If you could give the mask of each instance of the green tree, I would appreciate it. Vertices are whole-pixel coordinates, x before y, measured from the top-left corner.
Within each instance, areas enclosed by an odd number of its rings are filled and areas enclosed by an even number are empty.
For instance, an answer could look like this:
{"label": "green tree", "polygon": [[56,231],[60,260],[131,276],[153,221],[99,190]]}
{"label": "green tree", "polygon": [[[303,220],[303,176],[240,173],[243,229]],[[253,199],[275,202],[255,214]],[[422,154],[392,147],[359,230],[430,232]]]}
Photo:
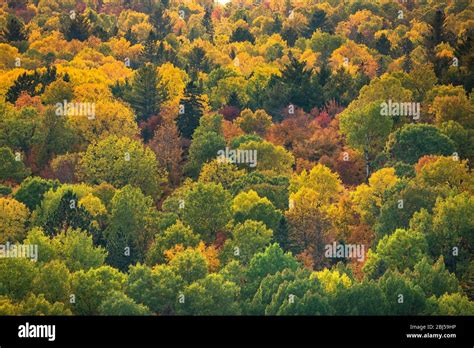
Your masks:
{"label": "green tree", "polygon": [[45,193],[52,189],[56,189],[59,185],[59,181],[47,180],[40,177],[29,177],[22,181],[18,189],[14,194],[14,198],[20,202],[24,203],[32,212],[37,206],[39,206],[42,200]]}
{"label": "green tree", "polygon": [[222,275],[213,273],[187,286],[184,291],[184,303],[180,303],[177,308],[178,314],[189,315],[236,315],[240,314],[240,309],[238,303],[239,289],[237,285],[232,282],[225,280]]}
{"label": "green tree", "polygon": [[141,304],[138,304],[132,299],[120,291],[113,291],[101,304],[98,312],[102,315],[111,315],[115,316],[120,315],[149,315],[150,313],[149,309],[145,306]]}
{"label": "green tree", "polygon": [[125,137],[110,136],[94,144],[90,145],[80,161],[80,168],[82,171],[82,177],[88,182],[96,184],[107,182],[119,188],[129,184],[140,188],[145,194],[150,195],[156,199],[160,197],[162,191],[160,186],[166,179],[166,173],[164,169],[159,166],[156,157],[151,149],[144,147],[141,142]]}
{"label": "green tree", "polygon": [[179,252],[170,260],[169,265],[172,270],[178,275],[188,284],[198,280],[205,277],[208,273],[208,263],[205,257],[198,249],[188,248],[184,250]]}
{"label": "green tree", "polygon": [[28,316],[49,316],[58,315],[62,316],[67,315],[72,315],[71,310],[66,307],[64,303],[58,302],[52,303],[48,302],[43,294],[37,295],[33,294],[29,294],[20,304],[20,310],[21,315]]}
{"label": "green tree", "polygon": [[131,92],[126,98],[136,112],[138,121],[145,121],[151,117],[159,114],[161,104],[164,100],[165,96],[161,94],[157,87],[158,81],[158,77],[154,65],[150,64],[146,64],[137,70],[133,79]]}
{"label": "green tree", "polygon": [[164,263],[166,260],[164,252],[179,244],[186,248],[189,247],[196,247],[199,242],[199,237],[188,227],[178,220],[175,224],[169,227],[162,233],[156,234],[153,242],[147,252],[146,258],[147,264],[151,266],[158,263]]}
{"label": "green tree", "polygon": [[425,294],[419,285],[415,285],[406,277],[395,271],[387,271],[379,281],[380,287],[385,294],[387,305],[387,313],[394,315],[420,315],[425,311],[426,303]]}
{"label": "green tree", "polygon": [[361,107],[349,107],[340,114],[340,129],[342,134],[346,136],[347,141],[350,146],[364,153],[366,164],[366,178],[368,179],[371,172],[370,167],[377,154],[382,150],[387,138],[391,131],[393,122],[391,118],[386,116],[381,115],[379,102],[373,102]]}
{"label": "green tree", "polygon": [[29,169],[25,167],[24,163],[22,162],[20,153],[14,154],[10,148],[6,147],[0,147],[0,181],[4,181],[11,180],[19,182],[29,174]]}
{"label": "green tree", "polygon": [[182,213],[182,218],[184,223],[190,226],[193,231],[198,234],[205,241],[210,242],[214,241],[217,232],[223,232],[226,225],[231,219],[231,209],[230,194],[220,185],[212,183],[207,184],[198,182],[188,191],[184,199],[184,207]]}
{"label": "green tree", "polygon": [[69,301],[71,292],[70,287],[70,273],[66,265],[63,261],[53,260],[39,267],[39,271],[37,276],[34,281],[35,294],[44,295],[45,299],[51,303],[58,302],[68,303]]}
{"label": "green tree", "polygon": [[367,260],[363,267],[363,271],[371,278],[377,278],[384,274],[387,269],[396,270],[402,272],[408,268],[412,269],[424,257],[428,256],[428,247],[425,235],[420,232],[411,230],[397,229],[393,234],[384,236],[378,243],[375,251],[369,250],[367,254]]}
{"label": "green tree", "polygon": [[287,268],[294,270],[298,267],[298,263],[291,253],[285,253],[278,244],[274,243],[269,246],[262,252],[255,254],[250,261],[246,274],[247,282],[242,290],[242,296],[245,298],[252,298],[255,294],[263,278],[270,274],[274,274]]}
{"label": "green tree", "polygon": [[334,309],[336,315],[383,315],[387,313],[387,301],[383,292],[377,283],[370,281],[363,281],[363,282],[354,284],[354,285],[348,288],[344,288],[338,291],[331,297],[330,302],[331,305]]}
{"label": "green tree", "polygon": [[227,261],[234,259],[240,261],[243,265],[247,265],[256,253],[264,251],[265,247],[270,244],[273,234],[271,230],[265,227],[264,223],[251,220],[248,220],[235,226],[232,230],[230,239],[227,239],[221,252],[221,257]]}
{"label": "green tree", "polygon": [[176,124],[181,136],[188,139],[191,139],[196,128],[198,127],[200,118],[202,117],[204,108],[204,103],[201,95],[199,92],[199,88],[195,87],[196,82],[192,80],[187,84],[184,95],[180,102],[180,108],[178,116],[176,120]]}
{"label": "green tree", "polygon": [[111,204],[112,209],[109,224],[105,231],[106,247],[108,251],[108,262],[122,270],[126,270],[129,265],[138,262],[143,262],[146,249],[152,238],[152,232],[150,229],[153,202],[151,198],[143,195],[140,189],[128,185],[116,192]]}
{"label": "green tree", "polygon": [[460,291],[459,283],[455,275],[447,270],[444,263],[444,258],[441,256],[435,263],[431,264],[427,258],[424,258],[414,266],[413,271],[409,271],[407,274],[410,279],[417,285],[422,288],[427,298],[433,296],[439,297],[447,293],[454,293]]}
{"label": "green tree", "polygon": [[426,124],[407,124],[391,134],[386,145],[386,151],[394,161],[402,161],[411,164],[415,164],[422,156],[429,155],[452,155],[455,150],[455,143],[434,126]]}
{"label": "green tree", "polygon": [[242,223],[248,220],[262,221],[267,227],[273,231],[275,231],[279,228],[280,222],[283,217],[282,213],[274,207],[274,205],[265,197],[261,198],[254,190],[250,190],[247,192],[241,192],[235,197],[232,206],[232,210],[234,221],[238,223]]}
{"label": "green tree", "polygon": [[30,292],[34,290],[34,286],[33,281],[37,275],[38,271],[33,261],[25,258],[2,258],[0,261],[0,295],[4,295],[16,300],[21,300]]}
{"label": "green tree", "polygon": [[74,39],[81,41],[87,40],[90,34],[90,26],[89,19],[85,15],[81,14],[75,14],[72,16],[68,16],[66,15],[61,18],[61,30],[66,40],[70,41]]}
{"label": "green tree", "polygon": [[101,267],[91,269],[87,271],[81,270],[72,274],[71,279],[71,289],[74,301],[71,305],[74,314],[79,315],[96,315],[100,314],[99,310],[101,305],[110,295],[114,291],[120,291],[122,290],[126,280],[126,276],[113,267],[107,266],[101,266]]}
{"label": "green tree", "polygon": [[158,265],[152,268],[139,264],[130,267],[126,287],[126,294],[138,303],[144,304],[155,313],[165,315],[174,313],[176,304],[178,300],[179,292],[184,283],[183,279],[178,275],[174,271],[170,266],[164,265]]}
{"label": "green tree", "polygon": [[28,39],[28,35],[26,31],[23,23],[15,16],[10,14],[8,15],[6,24],[1,34],[2,39],[8,42],[12,42],[12,43],[20,41],[25,41]]}

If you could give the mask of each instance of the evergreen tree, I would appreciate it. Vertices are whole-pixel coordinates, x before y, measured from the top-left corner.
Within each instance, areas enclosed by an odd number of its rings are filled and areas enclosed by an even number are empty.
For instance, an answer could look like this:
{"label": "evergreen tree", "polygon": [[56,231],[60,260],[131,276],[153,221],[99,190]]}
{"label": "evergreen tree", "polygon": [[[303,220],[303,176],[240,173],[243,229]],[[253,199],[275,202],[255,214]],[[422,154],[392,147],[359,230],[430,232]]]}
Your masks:
{"label": "evergreen tree", "polygon": [[377,40],[375,44],[375,49],[376,47],[377,51],[384,55],[389,55],[391,50],[391,44],[385,34],[382,34]]}
{"label": "evergreen tree", "polygon": [[281,37],[287,42],[288,46],[292,47],[294,46],[296,41],[298,38],[298,32],[292,27],[285,27],[281,32]]}
{"label": "evergreen tree", "polygon": [[25,41],[29,38],[25,31],[24,24],[16,17],[12,15],[9,15],[7,21],[6,25],[2,32],[1,36],[3,41],[10,42]]}
{"label": "evergreen tree", "polygon": [[191,51],[188,56],[188,61],[189,69],[193,70],[194,71],[202,71],[208,73],[210,70],[210,64],[209,60],[206,56],[206,51],[201,47],[195,46]]}
{"label": "evergreen tree", "polygon": [[62,32],[67,41],[72,41],[70,40],[76,39],[80,41],[84,41],[88,39],[90,34],[90,27],[89,20],[84,15],[80,14],[76,14],[76,15],[72,17],[68,16],[63,17],[62,24]]}
{"label": "evergreen tree", "polygon": [[239,97],[237,93],[238,92],[233,91],[229,96],[227,103],[228,106],[232,106],[237,108],[241,110],[243,106],[242,105]]}
{"label": "evergreen tree", "polygon": [[138,121],[145,121],[152,116],[159,114],[161,104],[164,99],[164,96],[160,94],[157,88],[158,78],[154,65],[150,64],[146,64],[137,71],[133,81],[131,91],[126,98],[136,112]]}
{"label": "evergreen tree", "polygon": [[48,67],[46,71],[41,74],[37,71],[31,74],[24,73],[17,78],[12,86],[8,90],[6,94],[6,100],[9,102],[14,104],[22,92],[26,92],[29,96],[34,96],[42,94],[47,86],[51,83],[56,80],[57,73],[55,67]]}
{"label": "evergreen tree", "polygon": [[186,88],[184,97],[180,103],[180,112],[177,118],[176,123],[179,130],[181,136],[188,139],[191,139],[195,129],[199,126],[199,121],[203,114],[203,102],[200,94],[199,93],[199,88],[195,84],[195,79],[192,78],[188,84]]}
{"label": "evergreen tree", "polygon": [[202,25],[206,28],[206,31],[209,36],[209,40],[212,44],[214,41],[214,28],[211,15],[212,13],[212,8],[210,7],[206,7],[204,16],[202,21]]}
{"label": "evergreen tree", "polygon": [[302,108],[308,112],[316,105],[315,101],[314,90],[311,83],[312,77],[312,70],[306,69],[306,65],[305,62],[300,62],[290,53],[289,57],[290,61],[281,72],[282,74],[280,81],[285,85],[289,92],[289,102]]}
{"label": "evergreen tree", "polygon": [[171,21],[169,17],[166,13],[164,7],[160,5],[155,8],[150,15],[149,20],[153,27],[156,35],[156,39],[163,40],[168,34],[172,32],[172,28]]}
{"label": "evergreen tree", "polygon": [[246,28],[241,27],[237,27],[231,35],[230,42],[242,42],[247,41],[253,44],[255,43],[255,38],[253,34]]}

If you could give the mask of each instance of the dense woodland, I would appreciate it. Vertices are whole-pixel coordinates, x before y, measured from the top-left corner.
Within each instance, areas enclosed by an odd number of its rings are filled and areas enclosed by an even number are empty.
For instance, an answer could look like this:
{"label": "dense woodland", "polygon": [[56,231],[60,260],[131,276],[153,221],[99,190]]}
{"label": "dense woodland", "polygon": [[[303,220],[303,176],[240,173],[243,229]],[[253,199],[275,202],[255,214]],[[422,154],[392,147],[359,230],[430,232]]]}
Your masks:
{"label": "dense woodland", "polygon": [[[7,0],[0,3],[0,245],[37,245],[37,261],[24,257],[0,257],[0,315],[474,315],[474,179],[470,167],[474,157],[474,4],[468,0],[326,0],[234,0],[223,5],[209,0]],[[255,165],[218,157],[218,152],[256,153]],[[327,255],[327,246],[356,246],[361,255]]]}

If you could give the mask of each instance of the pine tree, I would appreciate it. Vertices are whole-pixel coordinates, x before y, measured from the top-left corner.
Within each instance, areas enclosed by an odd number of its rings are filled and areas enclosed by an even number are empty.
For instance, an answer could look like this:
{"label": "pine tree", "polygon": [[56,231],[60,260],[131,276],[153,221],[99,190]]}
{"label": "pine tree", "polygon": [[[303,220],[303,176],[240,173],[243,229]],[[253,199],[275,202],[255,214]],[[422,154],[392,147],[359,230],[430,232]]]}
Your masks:
{"label": "pine tree", "polygon": [[62,31],[67,41],[72,41],[70,40],[76,39],[80,41],[84,41],[87,40],[90,34],[90,27],[88,19],[84,15],[80,14],[76,14],[72,19],[70,16],[63,17]]}
{"label": "pine tree", "polygon": [[199,92],[199,86],[195,85],[196,78],[191,78],[191,80],[188,84],[185,91],[184,98],[180,102],[180,112],[177,118],[176,123],[181,136],[188,139],[191,139],[195,129],[199,126],[199,121],[203,114],[203,101]]}
{"label": "pine tree", "polygon": [[132,90],[126,98],[136,112],[138,121],[145,121],[152,116],[159,114],[161,104],[164,98],[159,92],[157,88],[158,79],[154,65],[150,64],[146,64],[137,71],[132,84]]}
{"label": "pine tree", "polygon": [[172,33],[172,28],[171,21],[169,17],[166,13],[164,7],[160,5],[155,8],[152,12],[149,18],[150,22],[154,28],[156,39],[163,40],[171,31]]}
{"label": "pine tree", "polygon": [[229,97],[227,101],[227,105],[235,107],[239,109],[242,109],[242,105],[240,101],[240,99],[238,95],[234,90],[229,96]]}
{"label": "pine tree", "polygon": [[25,31],[24,24],[16,17],[12,15],[8,15],[7,23],[1,34],[3,40],[7,42],[27,41],[28,37]]}
{"label": "pine tree", "polygon": [[375,44],[375,49],[376,47],[377,51],[384,55],[389,55],[391,50],[391,44],[385,34],[382,34],[377,40]]}
{"label": "pine tree", "polygon": [[156,64],[158,63],[158,52],[156,38],[154,31],[150,31],[147,38],[143,44],[144,48],[142,54],[142,58],[145,63],[149,63]]}
{"label": "pine tree", "polygon": [[211,15],[212,13],[212,8],[208,7],[206,7],[204,16],[203,17],[202,24],[206,29],[206,31],[209,36],[209,40],[212,44],[214,41],[214,28]]}
{"label": "pine tree", "polygon": [[14,83],[9,89],[6,94],[6,100],[9,102],[14,104],[22,92],[26,92],[29,96],[34,96],[42,94],[47,86],[51,83],[56,80],[57,75],[56,71],[56,67],[47,67],[47,70],[41,74],[36,71],[31,74],[24,73],[17,78]]}
{"label": "pine tree", "polygon": [[312,71],[306,68],[305,62],[300,62],[290,53],[289,57],[290,61],[284,68],[280,80],[286,86],[289,91],[289,98],[291,103],[301,107],[308,112],[315,106],[312,85],[311,83]]}

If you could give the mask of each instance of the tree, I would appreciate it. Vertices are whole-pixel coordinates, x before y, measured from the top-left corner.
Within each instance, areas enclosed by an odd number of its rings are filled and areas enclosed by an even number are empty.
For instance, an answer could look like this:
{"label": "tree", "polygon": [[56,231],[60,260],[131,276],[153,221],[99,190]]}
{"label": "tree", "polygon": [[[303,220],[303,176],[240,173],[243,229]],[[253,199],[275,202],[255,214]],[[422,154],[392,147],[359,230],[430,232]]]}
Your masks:
{"label": "tree", "polygon": [[203,278],[207,275],[208,271],[208,263],[204,255],[197,249],[187,248],[186,250],[180,251],[169,261],[169,265],[172,270],[183,279],[185,283],[189,284],[199,279]]}
{"label": "tree", "polygon": [[8,15],[6,25],[3,30],[1,34],[2,39],[5,41],[15,43],[13,42],[24,41],[28,40],[28,35],[25,30],[24,24],[16,17],[13,15]]}
{"label": "tree", "polygon": [[371,163],[375,157],[382,148],[391,130],[393,122],[391,118],[386,116],[381,115],[379,102],[373,102],[356,109],[349,107],[340,114],[340,127],[341,131],[345,136],[350,146],[363,152],[366,162],[366,180],[369,179]]}
{"label": "tree", "polygon": [[247,28],[243,27],[237,27],[233,32],[230,39],[230,42],[243,42],[247,41],[253,44],[255,43],[255,38],[254,36]]}
{"label": "tree", "polygon": [[248,190],[250,191],[240,193],[233,199],[232,209],[233,217],[235,222],[240,223],[250,220],[259,221],[263,222],[267,228],[276,232],[279,227],[280,222],[283,217],[280,211],[276,209],[271,201],[265,197],[261,198],[254,190]]}
{"label": "tree", "polygon": [[[207,116],[207,115],[200,118],[200,126],[195,129],[193,136],[193,140],[189,149],[188,163],[186,165],[185,170],[191,177],[197,177],[203,164],[217,157],[218,151],[224,149],[226,144],[221,128],[222,116],[218,114],[217,115]],[[206,126],[207,121],[210,120],[211,127]],[[211,126],[215,123],[217,127]]]}
{"label": "tree", "polygon": [[132,89],[129,96],[126,97],[135,111],[136,112],[138,121],[146,121],[151,117],[159,114],[160,106],[164,99],[164,96],[160,94],[157,88],[158,80],[157,74],[155,68],[152,64],[146,64],[136,71],[132,84]]}
{"label": "tree", "polygon": [[385,294],[387,305],[387,313],[394,315],[418,315],[424,312],[426,307],[426,299],[422,289],[417,285],[414,284],[405,276],[396,271],[387,271],[379,281],[380,287]]}
{"label": "tree", "polygon": [[25,258],[2,258],[0,261],[0,295],[4,295],[15,300],[22,300],[29,292],[33,291],[33,281],[35,278],[38,271],[33,261]]}
{"label": "tree", "polygon": [[276,146],[269,142],[265,141],[260,142],[252,140],[241,144],[238,148],[240,150],[256,151],[257,156],[256,159],[256,168],[260,171],[272,171],[278,174],[285,174],[289,172],[294,162],[294,157],[291,153],[287,151],[281,146]]}
{"label": "tree", "polygon": [[192,136],[199,123],[199,121],[203,114],[203,100],[200,94],[198,89],[195,85],[195,82],[191,80],[187,85],[185,91],[183,99],[181,99],[180,104],[180,111],[176,120],[176,124],[179,130],[181,136],[190,140]]}
{"label": "tree", "polygon": [[141,316],[150,314],[149,309],[145,306],[141,304],[137,304],[134,300],[129,297],[122,292],[118,291],[113,291],[101,304],[98,312],[102,315],[110,315],[114,316],[121,315],[141,315]]}
{"label": "tree", "polygon": [[102,266],[98,268],[94,268],[87,271],[81,270],[72,274],[71,281],[71,287],[75,302],[71,307],[75,315],[96,315],[100,314],[99,310],[100,306],[110,295],[114,291],[121,291],[126,280],[126,276],[113,267],[107,266]]}
{"label": "tree", "polygon": [[27,92],[28,95],[32,96],[36,96],[42,94],[47,86],[56,80],[56,67],[52,67],[48,66],[46,70],[42,74],[36,70],[32,73],[25,72],[17,77],[12,86],[10,86],[6,94],[6,101],[13,103],[15,103],[22,93],[23,92]]}
{"label": "tree", "polygon": [[470,316],[474,315],[474,306],[473,302],[469,300],[466,296],[460,293],[455,293],[453,294],[445,294],[437,299],[431,298],[437,307],[433,314],[436,315],[444,315],[448,316],[461,315]]}
{"label": "tree", "polygon": [[43,294],[37,295],[31,293],[20,303],[20,307],[19,311],[21,315],[28,316],[46,316],[61,315],[59,316],[72,315],[71,310],[66,307],[64,303],[58,302],[52,303],[48,302]]}
{"label": "tree", "polygon": [[188,227],[178,220],[175,224],[169,227],[162,233],[156,234],[154,240],[147,253],[147,263],[151,266],[158,263],[164,263],[166,260],[165,255],[165,251],[171,249],[178,244],[184,247],[196,247],[199,242],[199,237]]}
{"label": "tree", "polygon": [[184,200],[184,207],[182,213],[182,218],[184,223],[190,226],[195,233],[199,234],[202,239],[207,242],[213,242],[217,232],[223,232],[227,223],[231,218],[231,209],[230,194],[220,184],[210,183],[209,184],[198,182],[186,193]]}
{"label": "tree", "polygon": [[408,271],[407,275],[412,281],[415,284],[422,288],[426,297],[430,297],[433,295],[437,297],[447,294],[459,292],[459,282],[454,274],[449,272],[445,267],[444,258],[441,256],[434,264],[430,263],[428,258],[424,258],[414,266],[413,271]]}
{"label": "tree", "polygon": [[245,175],[245,170],[239,170],[235,164],[219,161],[219,159],[215,159],[209,162],[204,163],[201,169],[198,181],[206,183],[211,183],[211,182],[222,185],[224,189],[229,190],[234,182]]}
{"label": "tree", "polygon": [[263,110],[257,110],[254,114],[250,109],[246,109],[241,112],[239,117],[235,119],[235,124],[241,128],[244,132],[257,134],[261,136],[264,136],[266,132],[271,125],[272,121],[271,117]]}
{"label": "tree", "polygon": [[162,4],[156,6],[151,13],[149,20],[153,26],[155,35],[158,40],[163,40],[172,30],[171,20],[166,12],[166,8]]}
{"label": "tree", "polygon": [[73,16],[63,16],[61,19],[61,30],[65,37],[67,41],[72,41],[70,40],[76,39],[80,41],[84,41],[88,39],[90,34],[90,24],[88,19],[85,15],[81,14],[76,14]]}
{"label": "tree", "polygon": [[392,159],[407,162],[405,163],[414,164],[424,155],[451,155],[455,150],[455,146],[453,141],[443,134],[434,126],[422,124],[407,124],[390,135],[386,145],[386,150]]}
{"label": "tree", "polygon": [[55,235],[70,227],[86,230],[96,235],[96,230],[92,221],[93,220],[91,214],[82,206],[78,203],[80,198],[73,189],[69,189],[67,186],[55,191],[49,191],[48,199],[44,199],[37,213],[34,217],[33,222],[38,226],[44,227],[48,235]]}
{"label": "tree", "polygon": [[0,243],[4,244],[8,242],[12,243],[22,241],[26,234],[26,228],[29,215],[28,207],[14,199],[0,197]]}
{"label": "tree", "polygon": [[225,280],[223,276],[218,274],[209,274],[206,277],[195,282],[186,287],[183,293],[184,297],[184,303],[178,305],[177,312],[182,315],[236,315],[240,314],[240,309],[237,300],[238,300],[239,290],[238,286],[232,282]]}
{"label": "tree", "polygon": [[262,222],[251,220],[247,220],[242,223],[236,225],[232,230],[231,235],[232,235],[231,239],[227,239],[221,252],[221,257],[228,261],[233,260],[231,259],[238,260],[242,265],[247,265],[255,254],[263,251],[269,245],[273,235],[272,231],[265,226]]}
{"label": "tree", "polygon": [[321,164],[318,164],[312,168],[309,173],[305,170],[302,171],[300,175],[296,175],[291,178],[289,190],[294,193],[303,188],[308,188],[314,190],[318,196],[315,198],[326,204],[338,201],[338,196],[343,190],[342,183],[337,173],[333,173],[329,168]]}
{"label": "tree", "polygon": [[69,301],[71,292],[70,287],[70,273],[66,265],[63,261],[53,260],[41,266],[37,276],[34,281],[35,294],[44,295],[45,299],[51,303],[59,302],[68,303]]}
{"label": "tree", "polygon": [[151,149],[144,147],[141,142],[125,137],[110,136],[98,142],[90,145],[80,161],[81,176],[88,182],[98,184],[103,182],[107,182],[119,188],[129,184],[140,188],[145,194],[150,195],[156,199],[161,195],[161,190],[160,186],[166,179],[166,171],[158,165],[157,159]]}
{"label": "tree", "polygon": [[389,55],[391,50],[391,44],[387,37],[384,32],[384,34],[380,35],[380,37],[376,40],[375,44],[375,48],[376,48],[378,52],[384,55]]}
{"label": "tree", "polygon": [[150,228],[150,218],[151,218],[153,202],[151,198],[144,195],[140,189],[128,185],[117,191],[111,203],[111,213],[109,225],[104,232],[106,241],[106,245],[108,252],[108,262],[121,270],[126,270],[129,265],[138,262],[143,262],[145,256],[145,252],[152,238],[152,234]]}
{"label": "tree", "polygon": [[156,314],[164,315],[173,314],[175,310],[180,292],[184,284],[183,280],[170,266],[164,265],[157,265],[152,268],[139,264],[130,267],[129,274],[126,285],[126,294],[136,302],[143,304]]}
{"label": "tree", "polygon": [[285,253],[278,244],[274,243],[269,246],[262,252],[255,254],[251,259],[245,275],[247,281],[245,285],[242,289],[242,294],[243,298],[252,298],[256,292],[262,280],[267,276],[278,272],[288,268],[292,270],[296,270],[298,266],[298,263],[291,253]]}
{"label": "tree", "polygon": [[[54,255],[65,263],[68,269],[72,271],[87,270],[96,268],[102,266],[107,255],[107,252],[101,247],[94,246],[92,237],[89,233],[76,229],[68,229],[55,236],[50,242],[53,248],[52,253]],[[29,241],[41,240],[41,235],[32,236],[30,233],[28,236]],[[47,245],[46,248],[50,249]],[[41,250],[45,251],[43,248]]]}
{"label": "tree", "polygon": [[428,246],[425,235],[418,231],[411,230],[397,229],[393,234],[384,236],[378,243],[375,251],[369,250],[367,256],[367,260],[363,267],[363,271],[371,278],[377,278],[383,274],[387,269],[396,270],[402,272],[407,268],[412,269],[423,257],[427,256]]}
{"label": "tree", "polygon": [[208,7],[205,7],[205,12],[202,20],[202,24],[206,29],[206,31],[209,36],[209,40],[212,44],[214,41],[214,27],[212,19],[212,9],[214,9],[210,6],[206,6]]}
{"label": "tree", "polygon": [[334,309],[336,315],[383,315],[387,313],[387,301],[383,292],[377,283],[365,280],[360,283],[357,283],[350,287],[339,290],[330,299],[330,304]]}
{"label": "tree", "polygon": [[426,210],[422,210],[414,216],[410,224],[412,229],[418,230],[426,235],[429,251],[432,256],[437,258],[442,255],[449,270],[461,275],[469,268],[470,251],[474,243],[472,234],[473,224],[470,217],[474,211],[474,198],[465,192],[445,199],[438,199],[430,215]]}
{"label": "tree", "polygon": [[157,128],[153,137],[149,144],[149,146],[154,152],[161,167],[166,169],[170,183],[177,185],[179,182],[181,171],[181,167],[180,163],[182,159],[182,151],[180,139],[176,125],[172,122],[165,122]]}
{"label": "tree", "polygon": [[11,180],[19,182],[29,174],[29,171],[21,160],[21,153],[13,154],[10,148],[6,147],[0,147],[0,180],[2,181]]}
{"label": "tree", "polygon": [[376,219],[374,227],[378,237],[392,233],[396,228],[407,228],[410,220],[414,213],[424,208],[430,210],[434,206],[439,193],[435,188],[417,185],[413,182],[405,183],[402,182],[392,190],[385,193],[389,196],[384,200],[380,208],[379,216]]}

